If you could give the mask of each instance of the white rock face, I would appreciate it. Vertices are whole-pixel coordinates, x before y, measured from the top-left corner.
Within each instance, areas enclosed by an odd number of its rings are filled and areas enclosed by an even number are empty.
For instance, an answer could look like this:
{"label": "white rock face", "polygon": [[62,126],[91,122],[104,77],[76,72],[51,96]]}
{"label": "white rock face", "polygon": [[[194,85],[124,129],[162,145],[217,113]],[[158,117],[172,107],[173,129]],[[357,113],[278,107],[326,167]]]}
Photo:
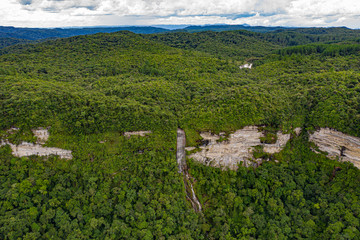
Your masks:
{"label": "white rock face", "polygon": [[253,64],[251,63],[249,63],[251,64],[247,63],[238,67],[241,69],[246,68],[251,69]]}
{"label": "white rock face", "polygon": [[301,128],[299,127],[297,128],[295,128],[294,131],[297,136],[299,136],[301,132]]}
{"label": "white rock face", "polygon": [[177,156],[178,170],[179,168],[178,172],[181,173],[186,169],[186,151],[185,153],[186,138],[184,130],[180,129],[178,129],[177,132]]}
{"label": "white rock face", "polygon": [[290,134],[283,134],[284,133],[280,132],[281,131],[277,132],[277,140],[275,144],[263,144],[264,148],[263,148],[265,152],[272,154],[279,152],[284,148],[286,144],[290,139]]}
{"label": "white rock face", "polygon": [[40,156],[44,156],[57,155],[64,159],[72,159],[72,153],[71,151],[53,147],[43,147],[42,144],[44,144],[47,140],[49,136],[47,129],[40,128],[38,129],[33,129],[32,131],[34,134],[38,139],[38,143],[36,144],[25,142],[23,142],[19,145],[17,145],[10,143],[6,140],[1,140],[0,145],[1,146],[8,145],[10,146],[12,150],[12,154],[17,157],[24,157],[34,155]]}
{"label": "white rock face", "polygon": [[[265,144],[260,142],[260,138],[265,136],[261,131],[260,133],[257,126],[248,126],[238,130],[230,135],[228,141],[218,142],[217,141],[220,137],[207,132],[200,134],[204,139],[210,141],[207,146],[200,147],[202,150],[189,156],[195,160],[211,166],[224,168],[228,167],[229,169],[236,170],[239,163],[243,161],[246,167],[254,162],[250,161],[253,157],[252,153],[255,146],[261,145],[264,147],[264,151],[272,154],[280,151],[286,144],[290,138],[290,134],[283,134],[280,132],[276,133],[278,138],[276,144]],[[257,162],[262,160],[256,160]]]}
{"label": "white rock face", "polygon": [[355,137],[347,135],[338,131],[327,128],[322,128],[309,136],[309,140],[313,142],[318,146],[320,150],[328,153],[328,157],[335,159],[337,158],[341,161],[347,161],[351,162],[358,168],[360,168],[360,138]]}
{"label": "white rock face", "polygon": [[133,132],[126,132],[125,131],[124,136],[128,137],[135,136],[143,136],[141,137],[148,135],[146,134],[150,134],[153,132],[149,131],[135,131]]}
{"label": "white rock face", "polygon": [[35,137],[36,135],[37,139],[37,142],[40,143],[44,143],[48,140],[49,136],[49,133],[47,129],[41,128],[37,128],[39,129],[33,129],[32,131]]}
{"label": "white rock face", "polygon": [[191,151],[196,149],[196,147],[185,147],[186,152],[187,151]]}
{"label": "white rock face", "polygon": [[22,157],[34,155],[41,156],[45,156],[56,155],[60,156],[60,158],[68,159],[72,159],[72,153],[70,150],[66,150],[58,148],[50,147],[44,147],[39,144],[34,144],[26,142],[22,142],[20,145],[16,145],[9,143],[8,143],[10,146],[12,150],[12,154],[17,157]]}

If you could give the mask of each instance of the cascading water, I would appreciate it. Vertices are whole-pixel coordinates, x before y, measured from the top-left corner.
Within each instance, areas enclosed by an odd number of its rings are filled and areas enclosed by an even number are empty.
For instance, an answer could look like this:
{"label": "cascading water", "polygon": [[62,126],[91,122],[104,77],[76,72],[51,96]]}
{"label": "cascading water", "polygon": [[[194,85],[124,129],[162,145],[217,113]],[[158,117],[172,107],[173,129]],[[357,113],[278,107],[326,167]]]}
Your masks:
{"label": "cascading water", "polygon": [[194,190],[190,179],[191,177],[187,171],[186,156],[185,152],[186,138],[184,130],[178,128],[177,133],[177,154],[178,172],[183,174],[183,176],[184,184],[187,196],[193,207],[196,212],[201,212],[202,208],[200,203],[196,195]]}

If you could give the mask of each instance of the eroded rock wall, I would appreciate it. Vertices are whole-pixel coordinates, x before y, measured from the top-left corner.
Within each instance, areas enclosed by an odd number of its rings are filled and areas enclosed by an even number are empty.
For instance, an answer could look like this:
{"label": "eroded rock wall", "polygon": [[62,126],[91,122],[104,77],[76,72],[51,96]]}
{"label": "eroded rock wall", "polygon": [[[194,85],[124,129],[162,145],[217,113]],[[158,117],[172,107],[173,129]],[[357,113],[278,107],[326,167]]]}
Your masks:
{"label": "eroded rock wall", "polygon": [[0,146],[8,145],[10,146],[12,150],[12,154],[17,157],[23,157],[35,155],[40,156],[44,156],[57,155],[61,158],[66,159],[72,159],[72,151],[53,147],[43,147],[42,145],[48,140],[49,136],[48,130],[43,128],[37,128],[39,129],[34,129],[32,130],[33,134],[37,137],[37,142],[36,144],[25,142],[20,143],[22,144],[17,145],[13,144],[6,140],[1,140],[0,142]]}
{"label": "eroded rock wall", "polygon": [[72,157],[72,153],[70,150],[66,150],[58,148],[50,147],[43,147],[42,145],[38,144],[34,144],[26,142],[22,142],[20,145],[16,145],[9,143],[8,143],[10,146],[12,150],[12,154],[17,157],[22,157],[35,155],[40,156],[44,156],[57,155],[61,158],[67,159],[71,159]]}
{"label": "eroded rock wall", "polygon": [[321,128],[321,129],[309,135],[309,140],[317,145],[320,151],[327,152],[329,157],[334,159],[339,158],[340,161],[348,161],[353,163],[356,167],[360,168],[360,138],[350,136],[335,130],[327,128]]}
{"label": "eroded rock wall", "polygon": [[239,163],[242,162],[247,166],[254,164],[260,161],[259,159],[252,161],[253,157],[253,151],[255,146],[263,146],[264,151],[272,154],[280,151],[286,144],[290,138],[290,134],[284,134],[281,132],[277,132],[277,140],[275,144],[269,144],[261,143],[260,137],[264,137],[264,133],[260,131],[257,126],[248,126],[236,131],[229,136],[228,140],[219,142],[220,136],[205,132],[200,134],[205,141],[208,141],[208,145],[200,147],[201,151],[191,154],[189,157],[204,164],[216,167],[229,168],[229,169],[236,170]]}

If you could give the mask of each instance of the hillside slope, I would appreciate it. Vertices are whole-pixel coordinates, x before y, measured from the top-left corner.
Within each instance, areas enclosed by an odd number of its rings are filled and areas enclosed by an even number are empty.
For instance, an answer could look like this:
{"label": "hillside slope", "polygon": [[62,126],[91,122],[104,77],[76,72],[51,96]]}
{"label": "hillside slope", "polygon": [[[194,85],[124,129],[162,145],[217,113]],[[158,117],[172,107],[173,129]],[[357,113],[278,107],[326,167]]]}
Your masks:
{"label": "hillside slope", "polygon": [[[308,133],[320,127],[328,127],[360,138],[360,72],[359,49],[354,41],[329,44],[314,44],[285,48],[277,41],[262,39],[255,33],[238,31],[219,33],[175,33],[160,35],[140,35],[125,31],[59,39],[33,44],[19,45],[3,48],[0,57],[0,144],[0,207],[0,239],[80,239],[303,239],[356,239],[360,234],[360,171],[349,162],[341,162],[327,158],[325,153],[313,152],[316,147],[308,141]],[[281,152],[272,154],[264,152],[261,146],[255,149],[252,160],[262,158],[262,164],[255,168],[239,165],[236,171],[211,167],[187,158],[187,183],[196,194],[203,211],[198,213],[193,210],[176,161],[176,136],[178,128],[185,130],[187,146],[197,147],[207,145],[199,132],[223,133],[218,140],[226,145],[229,134],[248,125],[255,125],[265,133],[262,142],[273,142],[278,131],[290,134],[289,140]],[[71,151],[72,159],[62,159],[56,155],[46,156],[15,157],[9,144],[34,143],[38,141],[33,132],[40,127],[49,129],[50,136],[43,147],[54,147]],[[245,58],[255,63],[253,69],[239,69]],[[304,130],[298,135],[294,134],[296,126]],[[133,131],[147,131],[142,136]],[[345,32],[344,39],[354,38]],[[298,35],[306,38],[306,32]]]}

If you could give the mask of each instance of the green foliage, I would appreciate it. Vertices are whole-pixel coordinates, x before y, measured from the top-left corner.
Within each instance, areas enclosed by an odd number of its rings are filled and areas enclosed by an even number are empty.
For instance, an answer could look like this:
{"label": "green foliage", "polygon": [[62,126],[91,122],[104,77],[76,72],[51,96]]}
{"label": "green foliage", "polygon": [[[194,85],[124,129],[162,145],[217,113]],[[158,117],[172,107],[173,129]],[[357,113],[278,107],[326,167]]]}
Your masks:
{"label": "green foliage", "polygon": [[217,57],[225,59],[242,60],[246,58],[253,58],[262,57],[274,50],[280,48],[274,44],[267,42],[256,37],[256,35],[246,31],[236,31],[216,32],[204,31],[206,32],[192,33],[179,32],[160,34],[144,35],[145,38],[151,39],[173,47],[184,49],[191,49],[210,54]]}
{"label": "green foliage", "polygon": [[305,45],[293,47],[290,47],[279,50],[279,54],[283,56],[285,55],[300,54],[305,55],[316,54],[320,54],[324,56],[333,56],[331,57],[340,56],[345,56],[354,54],[358,55],[360,51],[360,45],[356,44],[338,44],[340,45],[334,44],[308,44],[310,45]]}
{"label": "green foliage", "polygon": [[[269,160],[272,156],[271,154],[264,152],[263,147],[262,145],[259,145],[254,147],[253,155],[254,159],[258,159]],[[260,140],[262,140],[261,138]]]}
{"label": "green foliage", "polygon": [[[16,143],[23,141],[35,142],[31,128],[50,126],[51,135],[47,145],[72,150],[74,158],[68,161],[54,157],[46,159],[40,157],[14,158],[8,145],[0,148],[0,239],[7,239],[203,239],[357,239],[359,235],[359,186],[360,172],[350,164],[337,162],[311,152],[305,135],[294,139],[281,154],[267,155],[259,148],[254,153],[254,157],[270,160],[255,169],[239,167],[238,171],[224,171],[189,161],[189,170],[196,193],[204,209],[203,214],[196,214],[187,200],[182,178],[177,169],[175,154],[177,127],[185,129],[188,146],[197,146],[201,141],[199,131],[230,132],[248,125],[266,126],[263,143],[276,143],[276,130],[287,131],[299,126],[309,130],[318,127],[330,127],[355,136],[360,136],[360,77],[357,45],[351,39],[357,36],[357,31],[342,29],[295,29],[262,34],[243,31],[226,32],[180,33],[147,36],[124,32],[59,39],[35,44],[19,45],[2,49],[0,59],[0,136]],[[123,132],[150,129],[152,133],[145,137],[133,136],[125,139]],[[348,40],[340,44],[316,44],[280,49],[282,46],[341,40]],[[245,59],[255,64],[253,69],[238,69]],[[21,130],[10,135],[6,130],[18,126]],[[226,135],[219,141],[226,141]]]}
{"label": "green foliage", "polygon": [[277,139],[277,134],[275,133],[270,132],[266,131],[264,133],[264,137],[260,137],[260,139],[261,143],[272,144],[276,143]]}
{"label": "green foliage", "polygon": [[[357,239],[359,232],[358,220],[359,216],[359,188],[354,186],[360,179],[360,171],[348,163],[341,163],[313,153],[308,146],[307,140],[303,138],[297,138],[291,142],[283,152],[283,158],[280,163],[266,162],[256,169],[241,167],[236,171],[223,171],[191,161],[189,162],[192,176],[197,179],[196,189],[198,194],[202,197],[202,201],[206,203],[204,213],[211,227],[208,231],[208,237],[217,239],[229,236],[238,239],[292,239],[296,238],[323,239],[339,239],[344,238]],[[341,168],[333,177],[335,167]]]}
{"label": "green foliage", "polygon": [[338,28],[306,28],[284,29],[278,30],[273,32],[269,32],[264,34],[259,34],[260,38],[276,44],[279,44],[283,46],[292,46],[308,44],[315,43],[336,43],[344,41],[356,41],[360,36],[360,31],[358,30],[349,29],[344,27],[340,27]]}
{"label": "green foliage", "polygon": [[[176,171],[177,167],[173,151],[163,138],[156,134],[146,138],[135,137],[127,138],[113,134],[91,135],[70,138],[56,134],[54,138],[64,138],[67,142],[67,147],[74,150],[75,159],[67,161],[53,157],[44,161],[41,157],[21,158],[14,158],[7,147],[0,148],[1,168],[0,181],[1,185],[0,230],[1,239],[14,239],[34,235],[38,238],[90,238],[97,239],[106,238],[110,239],[129,238],[167,238],[171,236],[198,239],[201,232],[197,227],[202,221],[194,212],[187,207],[181,177]],[[161,147],[157,138],[161,138]],[[100,144],[99,140],[107,140]],[[139,154],[140,149],[146,150]]]}
{"label": "green foliage", "polygon": [[19,44],[23,44],[30,43],[31,41],[23,39],[11,38],[4,37],[0,37],[0,49],[8,46]]}

